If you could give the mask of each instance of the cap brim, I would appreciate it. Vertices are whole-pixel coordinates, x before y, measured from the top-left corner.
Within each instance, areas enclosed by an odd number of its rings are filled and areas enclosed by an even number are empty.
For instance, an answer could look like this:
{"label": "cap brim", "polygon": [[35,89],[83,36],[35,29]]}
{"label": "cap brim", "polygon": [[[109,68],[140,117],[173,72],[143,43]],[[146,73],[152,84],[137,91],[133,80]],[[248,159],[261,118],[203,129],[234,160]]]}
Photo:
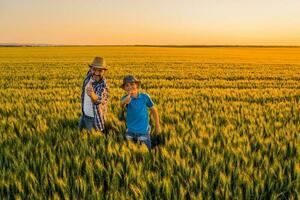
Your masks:
{"label": "cap brim", "polygon": [[[124,83],[119,87],[123,89],[124,89],[124,87],[126,83]],[[140,84],[140,81],[136,81],[133,83],[137,83]]]}

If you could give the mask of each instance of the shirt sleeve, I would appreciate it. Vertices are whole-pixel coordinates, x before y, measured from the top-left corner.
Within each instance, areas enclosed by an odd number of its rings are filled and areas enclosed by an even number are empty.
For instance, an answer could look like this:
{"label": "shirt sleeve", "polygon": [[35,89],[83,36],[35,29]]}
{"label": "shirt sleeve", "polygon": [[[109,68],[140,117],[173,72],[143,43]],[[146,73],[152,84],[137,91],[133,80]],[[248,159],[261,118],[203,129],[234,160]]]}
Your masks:
{"label": "shirt sleeve", "polygon": [[152,100],[148,94],[145,94],[146,100],[146,104],[148,108],[150,108],[154,106],[154,104]]}
{"label": "shirt sleeve", "polygon": [[103,89],[102,94],[102,99],[101,104],[104,106],[106,106],[108,102],[109,96],[109,89],[106,84],[106,87]]}
{"label": "shirt sleeve", "polygon": [[108,101],[109,94],[108,85],[107,87],[106,82],[102,87],[98,87],[98,88],[99,89],[95,90],[95,93],[98,97],[98,99],[94,104],[98,105],[101,104],[104,106],[106,106],[106,105]]}

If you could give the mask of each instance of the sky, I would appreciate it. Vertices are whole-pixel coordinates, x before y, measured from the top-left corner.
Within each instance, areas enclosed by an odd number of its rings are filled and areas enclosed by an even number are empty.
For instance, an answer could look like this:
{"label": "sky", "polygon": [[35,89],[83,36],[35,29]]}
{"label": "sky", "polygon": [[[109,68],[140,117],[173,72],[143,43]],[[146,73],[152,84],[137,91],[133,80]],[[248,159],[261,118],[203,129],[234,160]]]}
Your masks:
{"label": "sky", "polygon": [[300,45],[300,0],[0,0],[0,43],[22,43],[90,45]]}

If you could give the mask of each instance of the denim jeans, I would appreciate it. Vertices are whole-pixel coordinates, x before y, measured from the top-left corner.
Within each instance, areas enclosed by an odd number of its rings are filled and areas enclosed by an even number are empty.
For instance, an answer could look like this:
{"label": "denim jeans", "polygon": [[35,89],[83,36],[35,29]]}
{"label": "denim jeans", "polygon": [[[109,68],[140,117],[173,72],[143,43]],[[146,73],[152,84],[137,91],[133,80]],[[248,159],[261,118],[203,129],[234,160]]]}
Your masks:
{"label": "denim jeans", "polygon": [[145,134],[135,133],[128,131],[126,133],[126,137],[129,141],[130,140],[137,142],[137,141],[142,142],[146,145],[150,153],[151,149],[151,145],[150,132],[151,128],[149,128],[148,132]]}
{"label": "denim jeans", "polygon": [[91,131],[92,128],[96,128],[94,126],[94,119],[95,118],[91,117],[84,115],[83,115],[80,117],[79,124],[79,128],[80,130],[84,129],[88,129],[86,130]]}

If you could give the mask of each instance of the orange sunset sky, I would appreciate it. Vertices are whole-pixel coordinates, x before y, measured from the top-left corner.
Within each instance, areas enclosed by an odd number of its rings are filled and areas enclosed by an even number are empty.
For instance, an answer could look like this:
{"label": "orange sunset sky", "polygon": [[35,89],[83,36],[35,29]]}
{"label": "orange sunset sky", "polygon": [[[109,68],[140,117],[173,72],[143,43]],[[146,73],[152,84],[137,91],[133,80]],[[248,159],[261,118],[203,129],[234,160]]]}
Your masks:
{"label": "orange sunset sky", "polygon": [[133,45],[137,44],[158,45],[300,45],[300,0],[0,0],[0,43],[26,43],[100,45]]}

